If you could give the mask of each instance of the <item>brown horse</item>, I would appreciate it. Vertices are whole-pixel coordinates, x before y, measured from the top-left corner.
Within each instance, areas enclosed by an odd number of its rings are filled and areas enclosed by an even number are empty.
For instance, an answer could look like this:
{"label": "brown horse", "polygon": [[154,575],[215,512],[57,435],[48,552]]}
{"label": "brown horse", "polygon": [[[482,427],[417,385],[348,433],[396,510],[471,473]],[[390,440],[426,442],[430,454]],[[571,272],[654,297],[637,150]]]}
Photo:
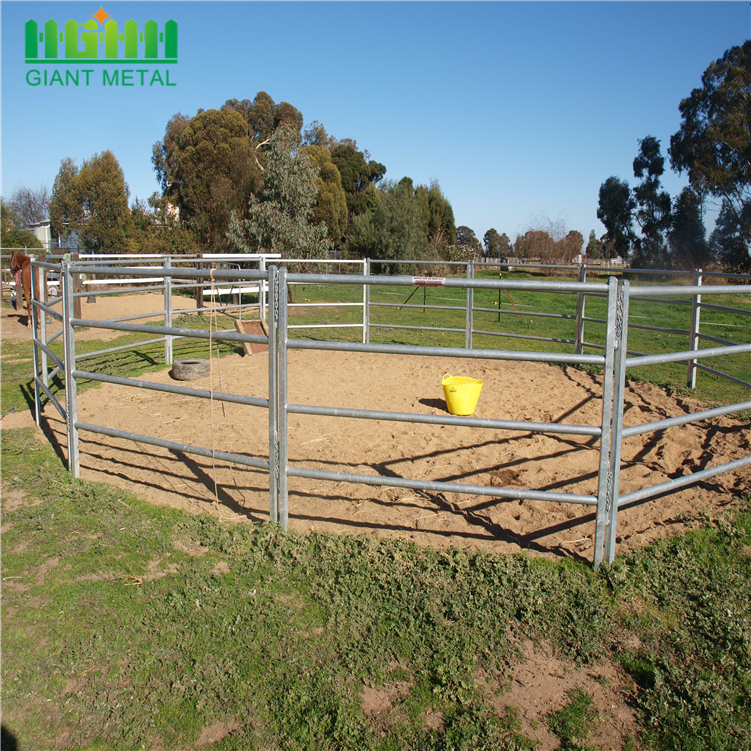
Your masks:
{"label": "brown horse", "polygon": [[[24,296],[26,301],[27,315],[27,328],[31,328],[32,324],[31,280],[31,258],[21,253],[13,253],[11,259],[11,273],[14,277],[16,281],[16,294],[19,295],[21,291],[19,287],[19,277]],[[42,295],[43,273],[38,271],[37,299],[41,299]]]}

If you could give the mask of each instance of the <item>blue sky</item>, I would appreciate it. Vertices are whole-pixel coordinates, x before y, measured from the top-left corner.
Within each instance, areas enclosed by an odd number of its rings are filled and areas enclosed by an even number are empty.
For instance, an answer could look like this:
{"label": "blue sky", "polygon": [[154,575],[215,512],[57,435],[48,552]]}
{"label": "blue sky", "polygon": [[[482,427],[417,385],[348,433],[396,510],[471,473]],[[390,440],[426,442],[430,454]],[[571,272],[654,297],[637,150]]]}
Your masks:
{"label": "blue sky", "polygon": [[[679,102],[698,86],[708,64],[749,37],[751,18],[748,2],[301,2],[19,2],[3,0],[0,4],[2,43],[2,196],[8,199],[16,187],[52,186],[63,157],[80,161],[108,148],[118,157],[133,197],[146,198],[159,187],[150,161],[153,144],[163,137],[167,121],[177,112],[193,116],[198,109],[219,108],[228,98],[251,99],[261,90],[300,109],[306,124],[318,119],[334,137],[353,139],[387,168],[387,178],[398,180],[407,175],[418,185],[436,178],[453,206],[456,222],[471,227],[480,239],[491,226],[512,237],[547,217],[583,234],[605,231],[596,216],[599,186],[612,174],[635,184],[632,167],[639,139],[651,134],[662,142],[663,155],[680,124]],[[22,28],[27,20],[87,21],[101,7],[117,21],[176,20],[179,28],[178,64],[170,67],[171,86],[102,87],[99,70],[89,86],[30,86],[26,81]],[[687,180],[669,171],[662,182],[675,197]]]}

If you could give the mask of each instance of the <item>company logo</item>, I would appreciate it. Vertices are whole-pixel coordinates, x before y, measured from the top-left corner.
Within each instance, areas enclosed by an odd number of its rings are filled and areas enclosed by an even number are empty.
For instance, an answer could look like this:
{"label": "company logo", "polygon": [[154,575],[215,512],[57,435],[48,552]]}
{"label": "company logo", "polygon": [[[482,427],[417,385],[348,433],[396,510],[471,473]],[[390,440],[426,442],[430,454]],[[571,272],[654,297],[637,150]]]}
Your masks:
{"label": "company logo", "polygon": [[[132,19],[120,24],[100,6],[100,10],[84,23],[70,19],[61,26],[56,20],[49,20],[42,26],[34,19],[25,23],[25,64],[32,66],[52,65],[77,66],[102,65],[102,86],[130,86],[177,85],[169,80],[170,70],[161,71],[150,68],[127,68],[118,66],[134,66],[175,65],[178,61],[178,23],[171,19],[160,25],[150,18],[141,25]],[[82,68],[78,71],[39,69],[27,70],[26,81],[31,86],[74,85],[89,85],[96,77],[94,68]]]}

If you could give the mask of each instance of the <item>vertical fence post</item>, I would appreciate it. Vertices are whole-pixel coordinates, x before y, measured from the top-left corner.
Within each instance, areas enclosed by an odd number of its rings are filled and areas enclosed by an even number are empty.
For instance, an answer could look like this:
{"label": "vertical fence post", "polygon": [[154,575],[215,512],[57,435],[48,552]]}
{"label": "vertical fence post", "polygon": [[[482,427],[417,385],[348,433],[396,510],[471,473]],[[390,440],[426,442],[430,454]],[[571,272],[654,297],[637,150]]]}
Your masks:
{"label": "vertical fence post", "polygon": [[[466,312],[465,335],[465,349],[472,349],[473,343],[473,317],[474,295],[474,289],[467,286],[466,295]],[[466,279],[470,280],[474,279],[474,260],[467,261]]]}
{"label": "vertical fence post", "polygon": [[[694,294],[692,298],[692,317],[689,347],[690,350],[698,350],[699,346],[700,321],[701,307],[701,294]],[[687,383],[687,387],[691,389],[696,389],[697,361],[695,358],[688,361]],[[702,269],[694,270],[694,278],[693,282],[694,286],[702,286]]]}
{"label": "vertical fence post", "polygon": [[[370,313],[371,291],[371,284],[364,284],[365,308],[364,316],[365,324],[365,342],[366,344],[370,343],[370,326],[371,318]],[[371,272],[371,266],[370,259],[366,257],[365,261],[364,272],[365,276],[370,276]]]}
{"label": "vertical fence post", "polygon": [[[279,479],[280,475],[279,452],[279,438],[278,423],[279,409],[278,388],[279,384],[278,373],[278,324],[279,304],[278,271],[277,266],[273,265],[268,270],[269,317],[268,334],[268,375],[269,409],[269,504],[270,522],[279,523]],[[262,280],[259,284],[265,284],[267,280]]]}
{"label": "vertical fence post", "polygon": [[[42,381],[45,386],[49,386],[47,352],[41,348],[41,369]],[[42,276],[41,283],[39,287],[41,300],[44,304],[48,303],[47,275],[46,270],[42,270]],[[46,347],[47,339],[46,325],[47,321],[45,312],[41,310],[40,327],[40,340]],[[40,261],[47,262],[47,254],[40,256]]]}
{"label": "vertical fence post", "polygon": [[615,556],[621,457],[626,365],[628,338],[628,323],[630,292],[630,282],[626,279],[619,281],[618,315],[616,325],[613,408],[611,439],[609,495],[607,506],[608,517],[605,541],[605,559],[608,564],[612,563]]}
{"label": "vertical fence post", "polygon": [[[369,292],[369,285],[363,283],[363,326],[362,343],[368,343],[369,339],[368,322]],[[363,264],[363,275],[368,277],[369,266],[368,259],[364,259]]]}
{"label": "vertical fence post", "polygon": [[[582,354],[584,333],[585,299],[586,299],[584,291],[577,293],[576,333],[575,349],[574,354]],[[586,282],[586,265],[580,264],[578,272],[578,281],[582,283]]]}
{"label": "vertical fence post", "polygon": [[[41,402],[39,391],[38,381],[40,374],[40,368],[44,368],[45,384],[46,386],[46,358],[40,363],[38,342],[37,335],[37,327],[40,313],[35,304],[38,289],[39,269],[35,266],[35,262],[33,259],[30,265],[31,287],[31,315],[34,382],[35,416],[35,424],[40,427]],[[41,341],[46,343],[45,337],[44,320],[44,312],[42,310],[42,322],[40,334]],[[41,354],[45,355],[43,349]]]}
{"label": "vertical fence post", "polygon": [[288,322],[288,296],[287,269],[283,267],[279,271],[278,294],[279,305],[278,326],[278,392],[279,414],[278,422],[279,444],[279,522],[284,529],[288,529],[288,422],[287,418],[288,396],[288,360],[287,356]]}
{"label": "vertical fence post", "polygon": [[[164,295],[164,327],[172,327],[173,318],[172,307],[172,286],[171,265],[171,258],[165,256],[163,265],[165,270],[163,285]],[[165,337],[165,364],[169,366],[173,364],[173,338],[170,334]]]}
{"label": "vertical fence post", "polygon": [[74,278],[70,271],[70,262],[64,260],[61,266],[61,285],[63,289],[63,321],[65,380],[68,452],[68,460],[69,470],[75,479],[80,478],[80,467],[78,433],[76,426],[77,418],[77,386],[76,381],[72,373],[75,368],[75,344],[74,329],[70,322],[74,315],[75,302],[74,293]]}
{"label": "vertical fence post", "polygon": [[618,307],[618,290],[616,277],[609,277],[608,283],[605,364],[603,375],[603,397],[601,426],[600,455],[598,474],[598,494],[593,564],[596,569],[601,565],[604,551],[604,538],[608,515],[608,501],[612,479],[610,454],[611,442],[615,348]]}

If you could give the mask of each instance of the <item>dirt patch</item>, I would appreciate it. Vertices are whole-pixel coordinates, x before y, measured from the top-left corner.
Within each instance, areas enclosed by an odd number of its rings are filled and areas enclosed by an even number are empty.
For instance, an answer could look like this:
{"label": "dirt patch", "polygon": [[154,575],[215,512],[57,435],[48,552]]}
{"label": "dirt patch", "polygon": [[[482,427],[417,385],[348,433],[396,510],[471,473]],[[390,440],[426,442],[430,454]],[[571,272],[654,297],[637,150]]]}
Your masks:
{"label": "dirt patch", "polygon": [[559,711],[570,701],[569,692],[575,689],[584,690],[590,697],[599,718],[586,741],[586,746],[597,749],[621,749],[627,747],[628,740],[636,737],[639,726],[635,712],[627,703],[628,695],[634,691],[633,682],[620,667],[607,662],[588,668],[573,669],[571,665],[556,658],[546,646],[525,642],[524,647],[524,660],[515,666],[509,678],[510,684],[505,686],[487,685],[488,699],[500,714],[510,710],[515,714],[522,727],[522,733],[535,742],[535,751],[553,751],[560,748],[560,740],[549,731],[547,721],[551,713]]}

